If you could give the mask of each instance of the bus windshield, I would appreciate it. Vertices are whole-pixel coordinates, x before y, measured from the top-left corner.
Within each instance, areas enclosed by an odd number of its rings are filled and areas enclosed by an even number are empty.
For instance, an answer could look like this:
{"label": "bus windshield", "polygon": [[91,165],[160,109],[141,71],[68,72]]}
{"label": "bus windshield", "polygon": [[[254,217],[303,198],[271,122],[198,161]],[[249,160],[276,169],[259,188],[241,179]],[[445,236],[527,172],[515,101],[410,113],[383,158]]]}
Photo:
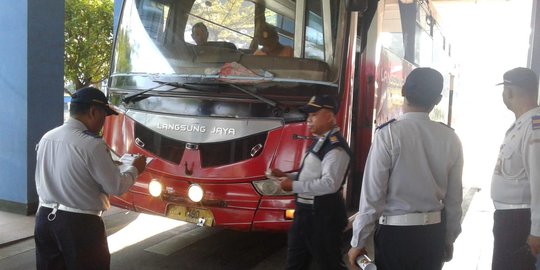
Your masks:
{"label": "bus windshield", "polygon": [[[319,0],[290,1],[286,0],[232,0],[228,1],[212,0],[125,0],[116,39],[112,70],[112,88],[131,85],[131,89],[143,89],[154,85],[137,83],[134,77],[146,74],[165,76],[169,82],[194,83],[246,84],[251,85],[265,83],[270,85],[295,83],[322,85],[337,90],[337,71],[339,64],[335,62],[336,44],[339,32],[339,18],[340,14],[336,14],[341,1],[330,1],[326,4]],[[297,2],[301,2],[306,13],[297,14],[296,10]],[[299,25],[294,20],[300,16],[305,23]]]}

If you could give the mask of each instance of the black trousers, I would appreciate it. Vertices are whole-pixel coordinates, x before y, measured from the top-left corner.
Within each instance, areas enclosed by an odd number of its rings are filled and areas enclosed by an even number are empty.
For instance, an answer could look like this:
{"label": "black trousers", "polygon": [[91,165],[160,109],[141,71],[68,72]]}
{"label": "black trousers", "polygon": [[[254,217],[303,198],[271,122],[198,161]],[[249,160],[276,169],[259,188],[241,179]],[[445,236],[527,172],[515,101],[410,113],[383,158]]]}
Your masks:
{"label": "black trousers", "polygon": [[322,211],[318,212],[310,209],[302,209],[297,207],[295,213],[293,223],[288,235],[287,261],[287,265],[286,269],[290,270],[295,269],[310,269],[310,265],[312,258],[315,263],[316,269],[326,270],[328,269],[337,270],[342,269],[346,270],[347,268],[343,260],[341,251],[342,233],[346,225],[342,220],[341,216],[336,215],[336,213],[331,211]]}
{"label": "black trousers", "polygon": [[101,217],[93,215],[74,213],[57,210],[55,220],[49,221],[47,217],[52,210],[51,208],[40,207],[36,216],[35,232],[36,254],[36,264],[38,270],[59,270],[68,269],[75,270],[96,269],[105,270],[110,269],[110,258],[104,224]]}
{"label": "black trousers", "polygon": [[375,261],[378,270],[438,270],[442,269],[445,244],[445,229],[443,223],[438,224],[415,226],[401,226],[379,225],[376,230],[374,239],[375,245]]}
{"label": "black trousers", "polygon": [[527,243],[527,239],[530,233],[531,219],[530,209],[515,209],[511,210],[496,210],[494,213],[494,225],[493,229],[494,241],[494,247],[492,261],[492,270],[503,270],[513,269],[526,270],[535,270],[535,258],[530,251]]}

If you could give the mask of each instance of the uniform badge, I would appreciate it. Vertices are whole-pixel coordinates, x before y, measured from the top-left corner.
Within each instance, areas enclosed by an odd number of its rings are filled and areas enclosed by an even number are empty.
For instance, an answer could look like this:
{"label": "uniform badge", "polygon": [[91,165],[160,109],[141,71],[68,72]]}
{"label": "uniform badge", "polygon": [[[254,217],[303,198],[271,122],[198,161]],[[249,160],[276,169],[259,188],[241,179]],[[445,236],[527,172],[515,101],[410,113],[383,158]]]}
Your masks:
{"label": "uniform badge", "polygon": [[532,128],[533,130],[540,129],[540,116],[533,116],[532,119]]}
{"label": "uniform badge", "polygon": [[334,136],[329,137],[329,140],[332,144],[338,142],[338,140],[337,136],[334,135]]}

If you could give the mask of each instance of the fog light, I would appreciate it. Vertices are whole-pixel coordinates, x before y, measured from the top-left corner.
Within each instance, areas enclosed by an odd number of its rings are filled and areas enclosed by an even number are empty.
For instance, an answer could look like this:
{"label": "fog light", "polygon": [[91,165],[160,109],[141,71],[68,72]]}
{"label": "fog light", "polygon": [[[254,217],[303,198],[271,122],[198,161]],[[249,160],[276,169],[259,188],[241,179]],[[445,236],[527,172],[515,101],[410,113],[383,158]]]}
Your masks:
{"label": "fog light", "polygon": [[193,184],[189,186],[188,191],[188,197],[194,202],[199,202],[202,200],[204,192],[201,186],[197,184]]}
{"label": "fog light", "polygon": [[289,209],[285,210],[285,219],[290,220],[292,220],[294,217],[295,210],[293,209]]}
{"label": "fog light", "polygon": [[162,184],[159,181],[155,180],[151,180],[148,186],[149,193],[154,197],[158,197],[161,195],[163,188]]}

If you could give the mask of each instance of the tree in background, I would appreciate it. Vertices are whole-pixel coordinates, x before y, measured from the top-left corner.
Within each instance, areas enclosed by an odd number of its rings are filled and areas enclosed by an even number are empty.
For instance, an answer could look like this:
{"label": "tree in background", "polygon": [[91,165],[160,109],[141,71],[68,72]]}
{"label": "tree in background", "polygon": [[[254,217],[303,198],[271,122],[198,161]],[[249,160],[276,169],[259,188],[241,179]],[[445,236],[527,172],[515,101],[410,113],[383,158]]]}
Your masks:
{"label": "tree in background", "polygon": [[65,28],[64,35],[65,41],[64,64],[64,75],[67,81],[73,83],[76,89],[91,85],[99,86],[99,83],[107,78],[109,71],[109,63],[111,54],[113,37],[113,0],[65,0]]}

